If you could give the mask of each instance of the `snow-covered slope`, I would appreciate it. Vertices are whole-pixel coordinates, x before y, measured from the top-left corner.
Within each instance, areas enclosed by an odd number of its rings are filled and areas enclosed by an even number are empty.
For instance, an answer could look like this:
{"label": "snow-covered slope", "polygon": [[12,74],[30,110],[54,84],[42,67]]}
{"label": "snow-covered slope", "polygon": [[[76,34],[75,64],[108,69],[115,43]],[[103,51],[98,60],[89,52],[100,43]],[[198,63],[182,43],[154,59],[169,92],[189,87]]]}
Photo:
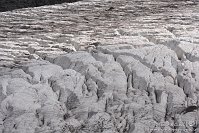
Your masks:
{"label": "snow-covered slope", "polygon": [[184,132],[188,133],[199,132],[198,122],[199,92],[199,30],[199,8],[197,1],[143,1],[119,0],[113,1],[107,0],[99,1],[85,1],[48,6],[15,10],[11,12],[0,12],[0,58],[0,130],[4,133],[163,133]]}

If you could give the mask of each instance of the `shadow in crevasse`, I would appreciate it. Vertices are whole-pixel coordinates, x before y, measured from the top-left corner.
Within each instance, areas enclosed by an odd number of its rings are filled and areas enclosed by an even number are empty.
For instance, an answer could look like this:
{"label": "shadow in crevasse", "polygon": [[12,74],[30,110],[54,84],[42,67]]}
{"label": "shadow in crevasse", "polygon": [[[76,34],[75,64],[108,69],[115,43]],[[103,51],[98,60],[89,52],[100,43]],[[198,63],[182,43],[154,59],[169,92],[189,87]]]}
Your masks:
{"label": "shadow in crevasse", "polygon": [[42,6],[47,5],[60,4],[66,2],[66,3],[70,3],[79,1],[81,0],[0,0],[0,12],[3,12],[12,10],[21,8],[34,7]]}

